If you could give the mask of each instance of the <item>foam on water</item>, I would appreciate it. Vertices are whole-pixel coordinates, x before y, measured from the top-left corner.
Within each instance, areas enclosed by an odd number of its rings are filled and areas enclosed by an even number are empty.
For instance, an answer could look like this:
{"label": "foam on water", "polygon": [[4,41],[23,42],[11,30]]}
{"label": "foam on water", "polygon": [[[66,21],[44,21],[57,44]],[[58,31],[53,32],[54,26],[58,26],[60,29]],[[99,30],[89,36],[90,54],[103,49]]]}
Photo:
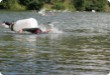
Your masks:
{"label": "foam on water", "polygon": [[62,33],[64,32],[58,29],[59,28],[54,27],[54,25],[51,26],[52,33]]}
{"label": "foam on water", "polygon": [[45,11],[46,13],[46,9],[44,8],[42,9],[37,13],[40,14],[43,16],[47,15],[46,14]]}
{"label": "foam on water", "polygon": [[0,0],[1,3],[3,1],[1,0]]}
{"label": "foam on water", "polygon": [[63,31],[58,29],[59,28],[55,27],[55,24],[58,24],[58,22],[53,22],[48,24],[49,27],[45,26],[40,26],[40,28],[44,31],[49,30],[47,29],[51,29],[51,32],[49,33],[63,33]]}
{"label": "foam on water", "polygon": [[109,75],[110,75],[110,73],[108,74]]}

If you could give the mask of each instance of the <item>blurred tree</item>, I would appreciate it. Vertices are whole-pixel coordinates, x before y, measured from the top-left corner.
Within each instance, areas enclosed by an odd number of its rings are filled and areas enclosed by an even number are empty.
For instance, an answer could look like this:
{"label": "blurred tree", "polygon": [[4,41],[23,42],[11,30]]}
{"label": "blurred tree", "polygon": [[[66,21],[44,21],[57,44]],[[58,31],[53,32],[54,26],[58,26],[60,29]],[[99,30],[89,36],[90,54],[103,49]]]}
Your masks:
{"label": "blurred tree", "polygon": [[43,7],[45,6],[46,7],[47,5],[47,8],[52,9],[63,10],[68,9],[82,11],[89,11],[93,10],[100,11],[106,11],[107,9],[107,12],[110,8],[110,3],[107,2],[107,0],[3,0],[0,4],[0,9],[12,9],[10,10],[15,9],[17,9],[21,10],[25,9],[30,10],[39,10]]}
{"label": "blurred tree", "polygon": [[76,10],[80,11],[84,11],[85,9],[85,0],[73,0],[73,3],[76,9]]}
{"label": "blurred tree", "polygon": [[104,11],[104,7],[106,6],[107,2],[106,0],[90,0],[92,1],[85,0],[85,5],[86,11],[96,10],[97,11]]}
{"label": "blurred tree", "polygon": [[26,9],[33,10],[40,10],[42,7],[44,3],[44,0],[19,0],[20,2],[20,4],[24,5],[28,8]]}

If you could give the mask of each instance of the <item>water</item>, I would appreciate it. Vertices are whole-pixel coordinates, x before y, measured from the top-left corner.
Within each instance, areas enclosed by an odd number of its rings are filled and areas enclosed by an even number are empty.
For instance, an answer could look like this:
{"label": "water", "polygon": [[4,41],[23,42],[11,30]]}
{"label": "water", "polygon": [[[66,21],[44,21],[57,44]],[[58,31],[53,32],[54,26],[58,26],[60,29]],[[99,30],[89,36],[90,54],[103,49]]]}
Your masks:
{"label": "water", "polygon": [[0,12],[0,23],[5,20],[6,21],[15,21],[21,19],[28,18],[32,17],[37,19],[40,25],[41,24],[45,24],[48,22],[58,22],[53,26],[56,28],[61,31],[63,31],[63,33],[59,33],[41,34],[38,35],[34,34],[24,34],[26,33],[20,34],[9,31],[11,30],[2,27],[1,25],[0,28],[0,72],[4,75],[107,75],[110,71],[110,24],[110,14],[108,13],[96,13],[88,12],[60,13],[56,13],[53,15],[49,15],[49,13],[48,12],[48,16],[42,16],[33,11],[31,12]]}

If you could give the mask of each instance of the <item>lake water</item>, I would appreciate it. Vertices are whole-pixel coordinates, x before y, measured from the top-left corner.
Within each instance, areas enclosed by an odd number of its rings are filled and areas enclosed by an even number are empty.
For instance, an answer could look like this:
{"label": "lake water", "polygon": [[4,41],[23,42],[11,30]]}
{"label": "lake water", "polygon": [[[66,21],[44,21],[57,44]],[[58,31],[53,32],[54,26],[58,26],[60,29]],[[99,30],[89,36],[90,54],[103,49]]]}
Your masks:
{"label": "lake water", "polygon": [[48,22],[58,22],[53,26],[55,27],[64,32],[62,33],[41,34],[38,35],[34,34],[24,34],[26,33],[21,34],[10,32],[10,30],[0,26],[0,72],[4,75],[107,75],[110,71],[110,13],[102,13],[82,12],[78,12],[70,13],[72,12],[64,13],[54,13],[54,15],[50,13],[49,12],[47,16],[42,16],[33,11],[27,12],[6,12],[2,11],[1,13],[0,11],[0,23],[1,25],[3,21],[15,21],[21,19],[28,18],[32,17],[38,20],[39,24],[45,24]]}

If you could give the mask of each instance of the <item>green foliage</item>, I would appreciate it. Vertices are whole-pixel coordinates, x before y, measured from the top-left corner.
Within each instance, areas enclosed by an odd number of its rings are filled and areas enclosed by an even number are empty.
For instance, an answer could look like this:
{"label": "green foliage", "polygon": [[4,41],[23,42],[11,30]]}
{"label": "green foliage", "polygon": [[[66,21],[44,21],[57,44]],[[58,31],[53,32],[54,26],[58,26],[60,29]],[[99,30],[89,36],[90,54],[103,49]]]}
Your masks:
{"label": "green foliage", "polygon": [[57,2],[57,4],[56,2],[52,8],[58,10],[64,10],[64,6],[63,3],[59,2]]}
{"label": "green foliage", "polygon": [[27,6],[31,3],[32,0],[19,0],[20,2],[20,4]]}
{"label": "green foliage", "polygon": [[3,0],[0,4],[0,9],[8,9],[9,7],[8,0]]}
{"label": "green foliage", "polygon": [[53,7],[51,7],[52,9],[61,10],[71,10],[71,11],[75,10],[75,8],[72,2],[74,1],[71,0],[49,0],[47,1],[48,3],[49,4]]}
{"label": "green foliage", "polygon": [[40,10],[42,8],[48,7],[46,8],[53,10],[51,9],[62,10],[69,10],[73,11],[71,10],[85,11],[89,11],[93,10],[100,11],[110,11],[110,3],[107,2],[107,0],[3,0],[0,4],[0,9],[4,9],[15,10]]}
{"label": "green foliage", "polygon": [[33,10],[40,10],[41,7],[42,9],[43,4],[43,0],[19,0],[20,2],[20,4],[24,5],[28,8],[26,9]]}
{"label": "green foliage", "polygon": [[81,11],[85,10],[85,0],[73,0],[75,8],[79,11]]}
{"label": "green foliage", "polygon": [[12,10],[26,10],[26,7],[22,5],[20,5],[17,1],[13,1],[15,2],[11,2],[14,4],[9,7],[11,11]]}
{"label": "green foliage", "polygon": [[0,4],[0,9],[4,9],[15,10],[25,10],[27,8],[25,6],[21,5],[20,5],[18,0],[3,0]]}
{"label": "green foliage", "polygon": [[65,0],[64,3],[65,8],[66,10],[75,11],[76,9],[74,5],[73,6],[73,1],[71,0]]}
{"label": "green foliage", "polygon": [[99,11],[104,11],[105,8],[103,8],[107,5],[107,1],[105,0],[92,0],[88,1],[90,0],[85,0],[85,10],[88,11],[94,10]]}

